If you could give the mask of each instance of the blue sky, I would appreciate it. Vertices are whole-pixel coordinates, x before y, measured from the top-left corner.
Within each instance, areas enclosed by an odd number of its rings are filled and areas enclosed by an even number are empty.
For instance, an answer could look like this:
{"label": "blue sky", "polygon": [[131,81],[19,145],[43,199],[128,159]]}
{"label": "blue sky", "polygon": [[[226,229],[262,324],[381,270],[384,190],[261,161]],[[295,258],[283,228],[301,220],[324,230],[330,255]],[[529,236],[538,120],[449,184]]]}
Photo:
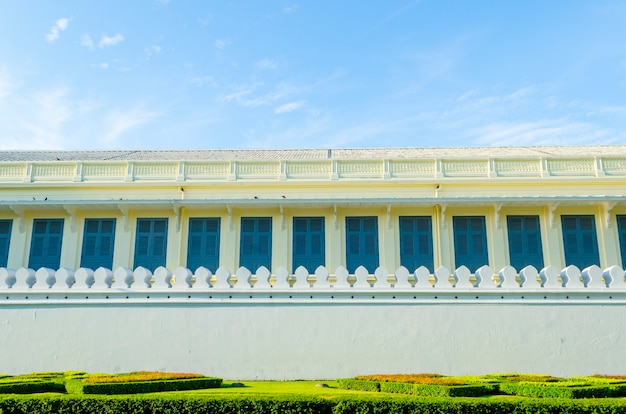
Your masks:
{"label": "blue sky", "polygon": [[4,0],[0,2],[0,149],[281,148],[605,144],[626,144],[626,2],[619,0],[502,0],[484,1],[424,0],[373,1],[285,0],[212,1],[204,0],[62,1]]}

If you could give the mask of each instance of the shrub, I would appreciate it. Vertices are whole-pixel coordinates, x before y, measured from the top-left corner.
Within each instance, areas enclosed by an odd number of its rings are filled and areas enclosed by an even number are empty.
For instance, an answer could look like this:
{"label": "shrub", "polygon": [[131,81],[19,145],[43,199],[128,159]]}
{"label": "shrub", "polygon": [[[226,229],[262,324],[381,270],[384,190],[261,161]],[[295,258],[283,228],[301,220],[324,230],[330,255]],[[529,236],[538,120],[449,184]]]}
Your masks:
{"label": "shrub", "polygon": [[84,382],[91,383],[137,382],[140,381],[157,381],[162,380],[185,379],[199,378],[204,377],[202,374],[194,373],[173,373],[150,371],[139,371],[135,372],[118,374],[94,374],[89,376],[84,379]]}
{"label": "shrub", "polygon": [[342,379],[337,380],[339,388],[363,391],[378,392],[380,391],[381,387],[380,383],[378,381],[361,379],[347,378]]}
{"label": "shrub", "polygon": [[400,383],[384,382],[380,384],[380,391],[385,392],[406,394],[420,396],[453,397],[472,397],[485,395],[494,393],[497,387],[493,384],[480,384],[453,386],[430,384],[418,384]]}
{"label": "shrub", "polygon": [[202,377],[198,378],[165,380],[139,381],[123,382],[115,382],[93,383],[86,380],[71,380],[66,382],[65,387],[68,393],[75,394],[105,394],[109,395],[118,394],[134,394],[173,391],[191,390],[221,387],[222,382],[222,378]]}
{"label": "shrub", "polygon": [[626,395],[626,384],[605,384],[601,385],[595,384],[592,385],[583,383],[529,383],[519,382],[521,383],[501,383],[500,388],[501,392],[508,394],[529,397],[556,398],[568,398],[572,399],[583,398],[596,398],[619,397]]}
{"label": "shrub", "polygon": [[330,401],[318,398],[262,396],[246,397],[215,397],[169,396],[160,395],[150,396],[74,396],[55,396],[46,398],[39,396],[24,396],[0,399],[0,409],[6,414],[47,414],[58,413],[91,414],[170,413],[184,414],[207,413],[238,414],[261,414],[265,413],[298,414],[332,414],[332,408],[334,404]]}
{"label": "shrub", "polygon": [[55,381],[30,380],[30,381],[0,382],[0,394],[29,394],[34,393],[57,392],[65,392],[65,388],[63,384]]}

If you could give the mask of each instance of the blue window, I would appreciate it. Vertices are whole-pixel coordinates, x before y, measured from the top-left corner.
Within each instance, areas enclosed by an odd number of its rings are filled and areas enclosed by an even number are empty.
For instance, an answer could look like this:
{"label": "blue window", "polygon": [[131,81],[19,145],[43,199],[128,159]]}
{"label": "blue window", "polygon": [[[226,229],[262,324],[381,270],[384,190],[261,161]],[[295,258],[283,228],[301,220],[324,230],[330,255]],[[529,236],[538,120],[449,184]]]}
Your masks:
{"label": "blue window", "polygon": [[363,265],[371,274],[379,267],[378,233],[377,217],[346,217],[346,267],[350,273],[354,273],[357,267]]}
{"label": "blue window", "polygon": [[325,234],[324,227],[325,221],[324,217],[293,217],[293,239],[292,262],[294,271],[300,266],[304,266],[310,273],[314,272],[317,267],[325,264]]}
{"label": "blue window", "polygon": [[453,221],[454,244],[455,256],[455,264],[456,268],[464,265],[469,268],[472,272],[484,265],[489,265],[488,255],[485,218],[482,216],[454,216]]}
{"label": "blue window", "polygon": [[7,267],[9,250],[11,234],[12,226],[12,220],[0,220],[0,267]]}
{"label": "blue window", "polygon": [[433,248],[432,229],[432,219],[428,216],[405,216],[399,218],[400,238],[400,255],[401,265],[405,267],[411,272],[423,265],[428,268],[431,273],[434,271]]}
{"label": "blue window", "polygon": [[35,219],[33,223],[33,227],[29,260],[29,267],[33,269],[38,269],[42,267],[57,269],[60,267],[60,261],[63,233],[64,219]]}
{"label": "blue window", "polygon": [[565,258],[566,265],[575,265],[581,270],[589,266],[600,264],[595,224],[595,217],[592,215],[562,215],[561,219]]}
{"label": "blue window", "polygon": [[166,262],[167,246],[167,236],[168,218],[139,218],[137,221],[137,227],[134,258],[134,268],[141,266],[153,271],[160,266],[165,266]]}
{"label": "blue window", "polygon": [[102,266],[112,270],[116,221],[115,217],[106,219],[85,219],[85,222],[80,266],[85,268],[96,269]]}
{"label": "blue window", "polygon": [[619,235],[620,249],[622,261],[622,268],[626,268],[626,215],[618,215],[617,217],[618,231]]}
{"label": "blue window", "polygon": [[271,270],[272,229],[272,217],[246,217],[241,219],[240,259],[239,261],[240,265],[245,267],[252,272],[255,272],[259,267],[264,266]]}
{"label": "blue window", "polygon": [[189,225],[188,247],[187,258],[187,267],[194,272],[198,267],[203,266],[214,272],[219,266],[220,230],[220,218],[189,218]]}
{"label": "blue window", "polygon": [[510,265],[519,271],[530,264],[540,271],[544,266],[540,227],[539,216],[507,216],[507,226],[509,247]]}

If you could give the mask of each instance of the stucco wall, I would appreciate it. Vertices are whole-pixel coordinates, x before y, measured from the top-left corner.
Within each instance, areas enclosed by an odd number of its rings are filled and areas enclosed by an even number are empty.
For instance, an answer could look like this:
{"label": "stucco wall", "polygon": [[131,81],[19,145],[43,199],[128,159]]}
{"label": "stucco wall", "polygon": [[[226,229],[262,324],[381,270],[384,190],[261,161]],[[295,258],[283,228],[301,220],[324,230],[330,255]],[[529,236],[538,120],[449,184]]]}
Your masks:
{"label": "stucco wall", "polygon": [[135,370],[154,370],[199,372],[231,379],[325,379],[372,373],[431,372],[446,374],[479,374],[497,372],[533,372],[567,376],[600,373],[625,374],[626,364],[623,353],[626,348],[626,317],[622,303],[591,300],[569,303],[564,300],[524,303],[482,300],[471,303],[469,298],[459,303],[448,301],[378,302],[374,300],[308,303],[304,300],[267,303],[255,302],[186,303],[182,299],[170,303],[143,301],[68,305],[63,303],[2,305],[0,311],[0,372],[14,374],[34,371],[73,370],[120,372]]}

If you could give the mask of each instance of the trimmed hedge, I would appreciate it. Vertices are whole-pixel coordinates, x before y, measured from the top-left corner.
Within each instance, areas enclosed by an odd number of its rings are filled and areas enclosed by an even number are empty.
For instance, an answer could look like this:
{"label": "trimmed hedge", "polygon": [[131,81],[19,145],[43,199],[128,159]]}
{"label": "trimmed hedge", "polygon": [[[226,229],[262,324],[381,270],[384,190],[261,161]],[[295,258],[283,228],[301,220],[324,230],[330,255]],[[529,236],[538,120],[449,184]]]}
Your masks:
{"label": "trimmed hedge", "polygon": [[613,414],[626,412],[626,402],[622,400],[564,400],[513,398],[476,399],[464,398],[426,398],[387,399],[377,398],[345,398],[337,401],[337,405],[333,409],[333,414],[351,414],[390,413],[413,414],[451,413],[460,414],[584,414]]}
{"label": "trimmed hedge", "polygon": [[196,378],[176,380],[161,380],[125,382],[101,383],[90,383],[80,380],[71,380],[66,382],[65,387],[68,393],[75,394],[104,394],[108,395],[121,394],[135,394],[159,392],[192,390],[212,388],[219,388],[222,384],[222,378],[204,377]]}
{"label": "trimmed hedge", "polygon": [[337,379],[337,382],[340,388],[345,389],[374,392],[380,392],[381,388],[381,383],[377,381],[365,380],[356,379],[352,378],[344,378],[342,379]]}
{"label": "trimmed hedge", "polygon": [[572,399],[587,398],[596,398],[619,397],[626,396],[626,384],[584,385],[586,384],[576,385],[561,385],[558,383],[525,383],[504,383],[500,384],[500,389],[502,393],[527,397],[558,398],[568,398]]}
{"label": "trimmed hedge", "polygon": [[607,400],[596,400],[534,399],[513,397],[485,399],[459,398],[425,398],[404,397],[384,398],[380,396],[374,397],[346,397],[329,400],[315,397],[281,396],[229,396],[225,397],[197,396],[166,396],[162,395],[126,396],[88,396],[67,395],[63,396],[16,396],[0,398],[0,414],[142,414],[159,413],[194,414],[198,413],[243,414],[375,414],[379,413],[418,414],[446,413],[465,414],[503,414],[507,413],[524,414],[613,414],[626,412],[626,401],[617,399]]}
{"label": "trimmed hedge", "polygon": [[496,384],[478,384],[458,385],[450,386],[434,384],[414,384],[390,382],[382,382],[380,385],[380,391],[385,392],[406,394],[420,396],[443,397],[474,397],[492,394],[497,390]]}
{"label": "trimmed hedge", "polygon": [[346,378],[348,379],[338,379],[337,381],[340,388],[347,389],[374,392],[382,392],[395,393],[419,396],[440,397],[471,397],[487,395],[497,392],[497,384],[491,383],[460,385],[417,384],[398,382],[383,382]]}
{"label": "trimmed hedge", "polygon": [[311,398],[271,396],[233,397],[155,396],[88,396],[68,395],[48,397],[34,396],[20,396],[5,398],[0,398],[0,411],[4,414],[123,414],[173,413],[180,414],[214,413],[227,414],[263,414],[267,413],[296,414],[332,414],[334,403],[320,398]]}
{"label": "trimmed hedge", "polygon": [[61,383],[52,381],[30,380],[32,381],[8,382],[0,382],[0,394],[20,394],[43,393],[50,392],[61,393],[65,393],[65,386]]}

